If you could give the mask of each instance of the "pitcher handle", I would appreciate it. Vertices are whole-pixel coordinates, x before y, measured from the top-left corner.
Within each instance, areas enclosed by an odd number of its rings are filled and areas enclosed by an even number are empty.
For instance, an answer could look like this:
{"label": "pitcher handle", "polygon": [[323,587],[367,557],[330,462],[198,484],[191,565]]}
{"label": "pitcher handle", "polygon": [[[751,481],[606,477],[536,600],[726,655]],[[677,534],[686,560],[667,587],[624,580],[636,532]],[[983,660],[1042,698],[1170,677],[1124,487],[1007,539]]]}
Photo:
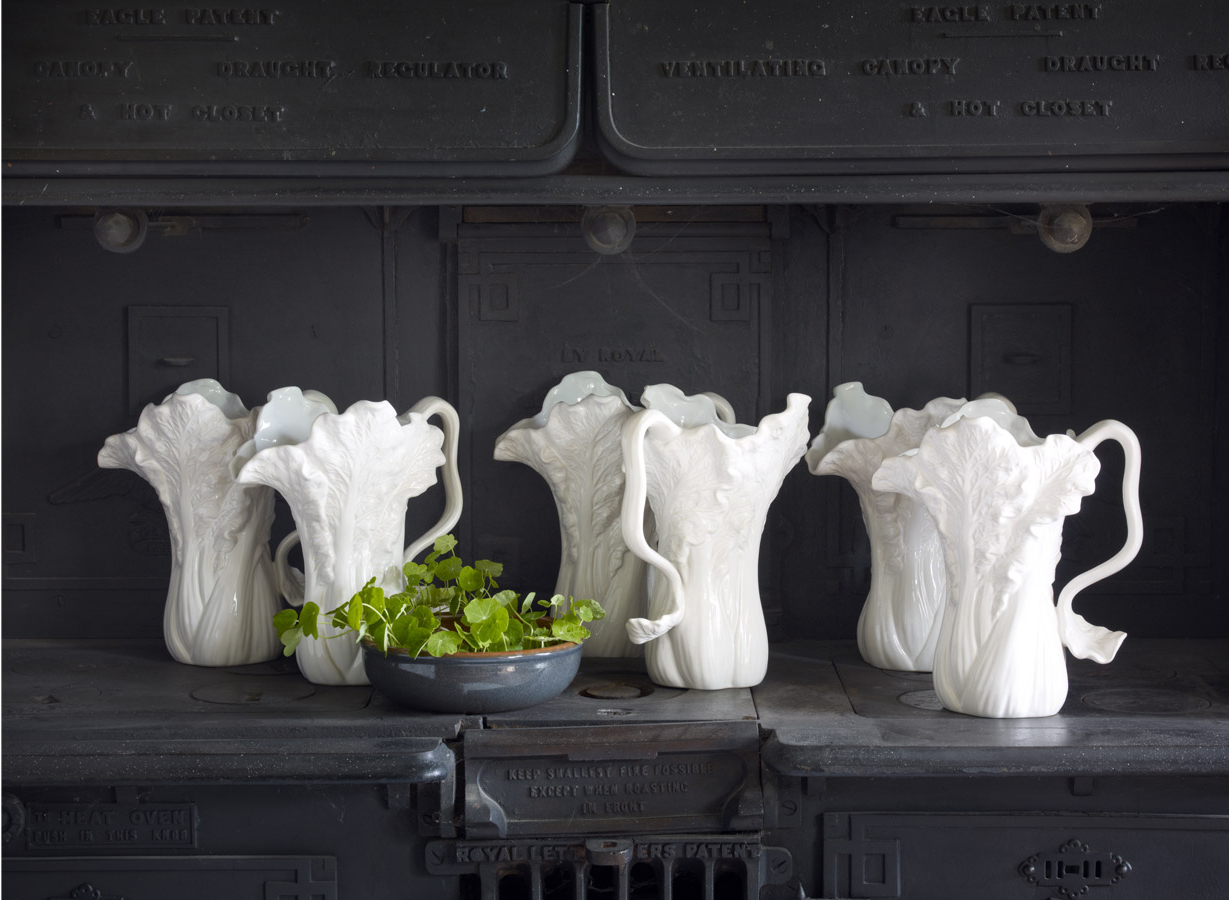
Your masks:
{"label": "pitcher handle", "polygon": [[650,428],[659,426],[677,435],[682,430],[659,410],[646,409],[633,414],[623,425],[622,436],[625,476],[626,481],[621,512],[621,522],[624,541],[632,552],[664,574],[670,587],[673,609],[656,619],[632,618],[627,621],[626,627],[629,638],[634,644],[644,644],[665,634],[682,620],[685,608],[685,598],[681,576],[676,567],[648,544],[644,534],[645,505],[647,501],[646,468],[644,450],[645,435]]}
{"label": "pitcher handle", "polygon": [[291,531],[279,544],[274,557],[275,584],[278,591],[292,606],[299,607],[303,605],[305,596],[305,578],[304,573],[290,565],[288,559],[290,551],[299,544],[298,531]]}
{"label": "pitcher handle", "polygon": [[409,414],[417,413],[426,418],[436,415],[440,417],[444,437],[443,446],[445,461],[443,468],[443,481],[445,493],[445,507],[441,517],[434,526],[406,548],[403,558],[403,565],[411,561],[424,549],[433,545],[437,538],[450,532],[459,520],[463,509],[462,487],[458,466],[459,426],[459,415],[452,405],[440,397],[429,396],[423,398],[398,419],[407,421]]}
{"label": "pitcher handle", "polygon": [[709,398],[714,404],[716,414],[719,420],[727,424],[734,424],[736,420],[735,412],[731,403],[722,396],[714,392],[705,391],[700,395]]}
{"label": "pitcher handle", "polygon": [[1127,533],[1125,545],[1108,560],[1072,578],[1061,591],[1057,602],[1059,631],[1062,641],[1076,658],[1090,658],[1099,663],[1110,663],[1126,636],[1125,632],[1112,632],[1105,628],[1093,625],[1072,610],[1072,601],[1077,593],[1090,585],[1119,571],[1134,559],[1142,545],[1143,519],[1139,500],[1140,444],[1134,432],[1127,425],[1115,420],[1104,420],[1092,426],[1075,439],[1091,450],[1107,439],[1117,441],[1124,450],[1123,502],[1126,516]]}

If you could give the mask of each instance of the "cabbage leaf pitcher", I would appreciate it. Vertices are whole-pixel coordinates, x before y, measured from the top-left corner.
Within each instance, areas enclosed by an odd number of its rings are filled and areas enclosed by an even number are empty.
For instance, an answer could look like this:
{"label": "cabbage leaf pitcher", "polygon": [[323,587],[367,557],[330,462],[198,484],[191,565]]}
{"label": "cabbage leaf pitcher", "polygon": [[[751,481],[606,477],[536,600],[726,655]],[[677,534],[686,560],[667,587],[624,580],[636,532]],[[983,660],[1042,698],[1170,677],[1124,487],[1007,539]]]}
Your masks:
{"label": "cabbage leaf pitcher", "polygon": [[[289,503],[297,529],[280,542],[275,559],[282,592],[294,606],[311,601],[328,611],[345,602],[374,575],[389,593],[403,588],[402,566],[454,526],[461,514],[461,486],[457,468],[457,414],[452,406],[438,397],[426,397],[399,417],[389,402],[358,401],[338,415],[323,396],[287,387],[271,394],[255,438],[236,458],[237,480],[245,484],[267,484],[277,489]],[[295,655],[304,677],[316,684],[368,684],[360,645],[349,638],[301,642]],[[406,502],[436,483],[436,469],[444,466],[445,507],[442,517],[426,534],[405,547]],[[288,563],[288,553],[301,539],[305,569],[301,577]],[[324,616],[318,626],[321,639],[340,633]],[[428,423],[427,417],[439,414],[444,430]]]}
{"label": "cabbage leaf pitcher", "polygon": [[[629,639],[625,628],[628,618],[645,615],[646,605],[646,564],[630,551],[623,538],[621,518],[624,490],[622,426],[640,408],[632,404],[620,388],[608,384],[598,372],[586,370],[570,373],[546,394],[540,413],[513,425],[496,440],[494,455],[496,460],[522,462],[542,476],[551,490],[560,522],[561,557],[555,592],[566,596],[595,598],[607,612],[604,620],[588,623],[593,635],[583,643],[584,656],[631,657],[643,655],[643,650]],[[685,398],[680,390],[668,385],[647,386],[640,401],[646,406],[690,402],[701,415],[733,422],[733,411],[728,402],[714,393]],[[652,532],[651,520],[645,530]]]}
{"label": "cabbage leaf pitcher", "polygon": [[[633,642],[646,644],[646,664],[652,681],[667,686],[702,689],[742,688],[757,685],[767,672],[768,644],[758,585],[759,549],[767,512],[784,479],[806,450],[809,396],[790,393],[785,411],[765,416],[757,426],[712,422],[680,425],[660,409],[645,409],[630,417],[623,426],[623,453],[627,475],[622,514],[623,538],[634,553],[651,565],[648,617],[629,619],[626,629]],[[657,529],[655,547],[646,538],[643,525],[646,501],[651,508]]]}
{"label": "cabbage leaf pitcher", "polygon": [[[973,401],[923,437],[917,450],[885,460],[872,479],[874,490],[899,492],[915,499],[934,517],[943,547],[948,579],[948,599],[934,660],[934,685],[940,701],[949,710],[985,717],[1008,718],[1054,715],[1064,705],[1068,684],[1064,645],[1076,656],[1106,663],[1113,659],[1126,634],[1091,625],[1071,608],[1078,591],[1122,569],[1135,557],[1141,544],[1142,520],[1138,496],[1140,454],[1137,436],[1121,422],[1103,419],[1078,436],[1058,433],[1039,439],[1024,420],[993,401]],[[1059,557],[1064,518],[1079,511],[1081,497],[1092,494],[1100,464],[1093,451],[1106,438],[1122,444],[1125,460],[1122,490],[1127,526],[1126,544],[1108,560],[1072,578],[1060,592],[1056,607],[1052,586]]]}
{"label": "cabbage leaf pitcher", "polygon": [[171,578],[163,615],[164,642],[175,661],[202,666],[233,666],[267,661],[277,656],[278,640],[270,619],[279,606],[269,547],[270,531],[274,518],[274,493],[267,487],[237,484],[231,473],[231,460],[238,448],[253,435],[259,409],[249,413],[238,397],[210,378],[186,383],[157,405],[146,405],[135,428],[108,438],[98,455],[99,467],[132,469],[154,487],[166,515],[171,544]]}
{"label": "cabbage leaf pitcher", "polygon": [[[930,401],[921,409],[899,409],[894,412],[886,400],[866,393],[860,381],[838,385],[827,407],[824,425],[805,457],[812,475],[840,474],[854,487],[870,543],[871,561],[869,590],[858,620],[857,644],[864,661],[884,670],[931,672],[946,598],[947,579],[939,536],[930,513],[912,498],[902,493],[874,490],[871,480],[884,459],[918,448],[923,436],[966,404],[967,400],[942,397]],[[1015,411],[1006,400],[996,398],[1007,414]]]}

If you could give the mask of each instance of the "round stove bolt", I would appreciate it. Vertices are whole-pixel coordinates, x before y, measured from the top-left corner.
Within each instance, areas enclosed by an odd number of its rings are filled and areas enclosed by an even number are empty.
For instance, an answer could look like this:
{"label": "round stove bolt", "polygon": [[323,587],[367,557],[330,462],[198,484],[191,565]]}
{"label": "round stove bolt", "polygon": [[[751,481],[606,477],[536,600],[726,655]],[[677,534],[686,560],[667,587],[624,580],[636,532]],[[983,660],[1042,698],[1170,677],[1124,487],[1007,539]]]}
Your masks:
{"label": "round stove bolt", "polygon": [[1043,244],[1053,251],[1060,253],[1071,253],[1083,247],[1090,238],[1093,227],[1092,217],[1087,207],[1082,205],[1052,205],[1043,207],[1037,221],[1038,233]]}
{"label": "round stove bolt", "polygon": [[603,255],[617,255],[629,247],[636,232],[636,219],[630,207],[603,206],[586,208],[581,221],[581,229],[587,245],[596,252]]}
{"label": "round stove bolt", "polygon": [[138,249],[143,243],[148,233],[148,217],[142,209],[110,209],[100,211],[96,214],[93,228],[95,237],[104,249],[117,253],[131,253]]}

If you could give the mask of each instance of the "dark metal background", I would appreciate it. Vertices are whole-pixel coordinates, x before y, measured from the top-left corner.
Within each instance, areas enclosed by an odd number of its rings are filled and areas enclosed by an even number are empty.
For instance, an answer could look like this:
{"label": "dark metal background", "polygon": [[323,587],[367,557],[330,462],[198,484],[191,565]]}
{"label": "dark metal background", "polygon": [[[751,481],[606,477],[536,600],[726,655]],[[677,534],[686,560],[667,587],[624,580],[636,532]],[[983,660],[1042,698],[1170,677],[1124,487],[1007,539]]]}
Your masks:
{"label": "dark metal background", "polygon": [[[132,16],[172,20],[180,36],[101,21],[130,11],[11,1],[4,9],[3,374],[4,893],[25,900],[135,900],[142,897],[414,897],[507,900],[756,900],[806,897],[1220,898],[1229,879],[1228,586],[1229,269],[1226,6],[1211,1],[919,6],[860,2],[685,5],[478,1],[457,5],[305,3],[271,9],[148,8]],[[96,468],[98,447],[184,380],[215,376],[252,406],[284,384],[325,391],[343,408],[358,399],[387,399],[402,411],[427,393],[448,397],[462,413],[463,547],[507,562],[506,583],[547,590],[558,562],[558,523],[545,483],[528,468],[492,459],[495,436],[533,412],[564,373],[594,367],[635,400],[646,383],[725,394],[743,422],[781,408],[791,390],[810,394],[813,435],[835,384],[854,379],[898,407],[991,390],[1010,396],[1041,434],[1120,418],[1143,443],[1144,548],[1131,567],[1080,595],[1080,613],[1131,635],[1112,666],[1071,661],[1071,694],[1055,718],[987,721],[939,710],[926,676],[868,668],[851,645],[868,582],[869,548],[851,488],[795,468],[772,507],[761,559],[762,597],[774,640],[768,678],[754,690],[684,691],[652,686],[639,661],[588,660],[568,692],[536,709],[487,717],[411,715],[370,689],[309,686],[286,661],[218,670],[173,664],[160,642],[169,537],[154,492],[134,473]],[[1119,451],[1105,447],[1097,490],[1066,523],[1059,582],[1109,556],[1122,538]],[[497,82],[363,78],[364,59],[508,59],[516,78]],[[1092,237],[1076,254],[1054,254],[1037,237],[1045,204],[1090,203]],[[589,251],[580,220],[595,205],[633,207],[638,233],[620,256]],[[339,64],[328,78],[223,78],[217,61],[320,58]],[[135,253],[108,253],[92,234],[96,212],[131,207],[150,229]],[[1149,71],[1046,72],[1046,57],[1088,53],[1159,58]],[[763,57],[824,58],[823,77],[754,81],[734,64]],[[958,75],[863,75],[863,59],[958,57]],[[1112,116],[1043,120],[1022,114],[1028,98],[1112,101]],[[195,120],[193,108],[285,107],[275,124]],[[730,58],[727,75],[665,77],[662,63]],[[438,487],[410,505],[410,533],[434,523],[444,499]],[[180,41],[191,17],[221,20],[209,42]],[[999,101],[995,118],[952,115],[960,100]],[[138,80],[96,78],[107,61],[132,62]],[[293,525],[280,503],[275,541]]]}

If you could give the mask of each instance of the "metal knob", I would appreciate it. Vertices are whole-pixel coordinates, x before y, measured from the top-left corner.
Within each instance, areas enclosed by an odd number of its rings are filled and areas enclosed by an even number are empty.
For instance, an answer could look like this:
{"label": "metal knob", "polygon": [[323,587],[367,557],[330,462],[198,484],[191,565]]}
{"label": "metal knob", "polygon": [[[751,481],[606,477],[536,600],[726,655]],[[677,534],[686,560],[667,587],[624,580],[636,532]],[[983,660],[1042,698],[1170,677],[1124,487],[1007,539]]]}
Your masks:
{"label": "metal knob", "polygon": [[1082,205],[1053,205],[1042,208],[1037,224],[1040,240],[1050,249],[1059,253],[1071,253],[1083,247],[1090,238],[1093,227],[1092,217],[1087,207]]}
{"label": "metal knob", "polygon": [[602,255],[615,255],[621,253],[630,246],[636,230],[636,219],[630,207],[603,206],[587,208],[581,220],[582,233],[590,248]]}
{"label": "metal knob", "polygon": [[118,253],[131,253],[142,245],[148,233],[148,219],[144,210],[134,209],[101,210],[96,214],[93,228],[96,239],[104,249]]}

